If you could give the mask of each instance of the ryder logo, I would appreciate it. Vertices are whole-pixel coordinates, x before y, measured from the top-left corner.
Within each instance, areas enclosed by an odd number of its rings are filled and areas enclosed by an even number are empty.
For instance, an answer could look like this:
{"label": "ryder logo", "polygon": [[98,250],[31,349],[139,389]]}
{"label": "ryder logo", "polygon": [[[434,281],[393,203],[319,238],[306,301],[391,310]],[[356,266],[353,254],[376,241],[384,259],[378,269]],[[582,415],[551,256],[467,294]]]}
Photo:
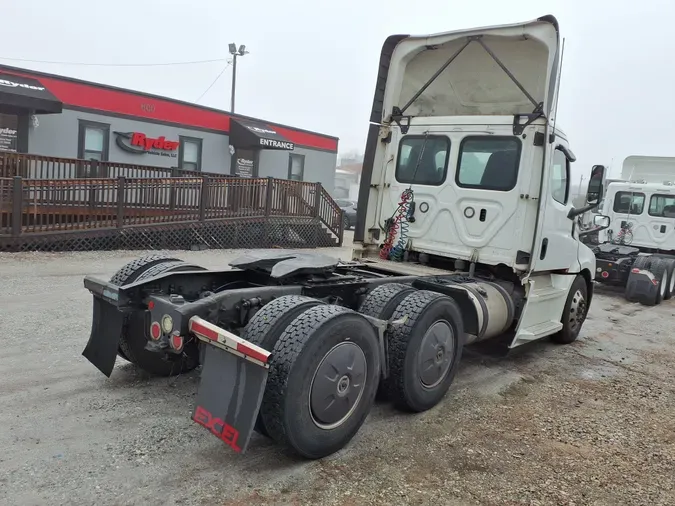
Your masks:
{"label": "ryder logo", "polygon": [[155,138],[149,137],[142,133],[138,132],[113,132],[116,136],[116,143],[119,148],[130,153],[139,154],[149,154],[163,156],[176,157],[176,152],[179,146],[179,142],[167,140],[164,136]]}
{"label": "ryder logo", "polygon": [[196,422],[209,430],[210,432],[223,441],[235,451],[240,453],[241,451],[237,444],[239,433],[236,429],[225,422],[222,419],[215,417],[203,407],[197,406],[193,419]]}

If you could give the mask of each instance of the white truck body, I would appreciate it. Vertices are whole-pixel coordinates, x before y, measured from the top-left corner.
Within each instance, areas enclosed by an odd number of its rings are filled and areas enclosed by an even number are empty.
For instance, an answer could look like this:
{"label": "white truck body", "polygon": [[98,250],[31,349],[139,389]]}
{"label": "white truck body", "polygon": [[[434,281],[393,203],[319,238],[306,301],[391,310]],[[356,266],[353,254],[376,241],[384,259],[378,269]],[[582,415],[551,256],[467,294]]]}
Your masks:
{"label": "white truck body", "polygon": [[555,127],[555,107],[558,93],[561,56],[558,26],[554,18],[547,16],[530,22],[424,36],[393,36],[385,44],[371,120],[371,131],[363,174],[371,183],[359,196],[368,201],[363,227],[356,237],[355,259],[377,257],[386,220],[396,215],[404,190],[412,190],[415,203],[414,219],[397,238],[406,251],[455,260],[455,266],[468,264],[506,267],[526,289],[526,303],[511,347],[560,331],[560,320],[575,275],[580,274],[591,283],[595,269],[595,256],[579,239],[568,213],[572,208],[570,192],[570,164],[575,160],[564,133]]}
{"label": "white truck body", "polygon": [[630,224],[631,234],[627,244],[645,251],[675,252],[675,157],[628,156],[624,161],[622,168],[622,180],[613,180],[608,183],[602,212],[611,218],[611,226],[606,230],[601,231],[599,235],[600,242],[616,241],[623,225]]}

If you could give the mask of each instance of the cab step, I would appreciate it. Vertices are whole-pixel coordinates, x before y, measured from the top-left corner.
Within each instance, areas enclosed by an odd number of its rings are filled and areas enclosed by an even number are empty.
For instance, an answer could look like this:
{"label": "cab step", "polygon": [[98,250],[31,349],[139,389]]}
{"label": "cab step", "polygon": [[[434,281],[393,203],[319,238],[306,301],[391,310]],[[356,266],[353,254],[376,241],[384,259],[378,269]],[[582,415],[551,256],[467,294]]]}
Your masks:
{"label": "cab step", "polygon": [[546,321],[520,330],[510,346],[512,348],[528,343],[559,332],[563,328],[563,324],[559,321]]}

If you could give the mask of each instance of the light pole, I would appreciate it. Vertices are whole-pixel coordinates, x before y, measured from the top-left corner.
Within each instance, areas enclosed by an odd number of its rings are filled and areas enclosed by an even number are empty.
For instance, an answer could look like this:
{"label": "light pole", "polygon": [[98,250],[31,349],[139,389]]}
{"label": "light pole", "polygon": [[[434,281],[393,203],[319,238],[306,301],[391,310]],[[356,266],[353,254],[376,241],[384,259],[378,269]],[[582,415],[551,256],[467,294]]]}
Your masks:
{"label": "light pole", "polygon": [[249,53],[246,50],[245,45],[240,45],[238,49],[235,43],[229,43],[229,51],[232,56],[233,54],[233,69],[232,76],[231,99],[231,113],[234,113],[235,107],[235,101],[236,79],[237,57],[242,56]]}

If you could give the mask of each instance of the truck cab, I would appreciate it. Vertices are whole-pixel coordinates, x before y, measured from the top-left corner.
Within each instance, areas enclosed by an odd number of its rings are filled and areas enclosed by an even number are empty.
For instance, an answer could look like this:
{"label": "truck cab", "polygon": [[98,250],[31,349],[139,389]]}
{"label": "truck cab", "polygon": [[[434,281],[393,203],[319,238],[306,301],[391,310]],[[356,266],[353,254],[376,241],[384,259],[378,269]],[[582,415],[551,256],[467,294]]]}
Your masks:
{"label": "truck cab", "polygon": [[566,134],[555,124],[560,74],[561,52],[558,25],[554,17],[546,16],[526,23],[483,28],[425,36],[400,35],[389,37],[383,46],[359,197],[359,218],[355,234],[355,259],[384,263],[401,262],[488,275],[512,283],[527,302],[515,330],[514,346],[558,331],[571,286],[578,275],[586,282],[586,304],[590,303],[595,256],[580,240],[575,218],[583,211],[573,209],[570,193],[571,166],[575,159]]}
{"label": "truck cab", "polygon": [[600,242],[607,242],[635,247],[646,253],[666,252],[675,253],[675,158],[643,156],[629,156],[624,160],[621,180],[613,180],[608,185],[602,212],[611,218],[611,227],[603,231],[600,236]]}

